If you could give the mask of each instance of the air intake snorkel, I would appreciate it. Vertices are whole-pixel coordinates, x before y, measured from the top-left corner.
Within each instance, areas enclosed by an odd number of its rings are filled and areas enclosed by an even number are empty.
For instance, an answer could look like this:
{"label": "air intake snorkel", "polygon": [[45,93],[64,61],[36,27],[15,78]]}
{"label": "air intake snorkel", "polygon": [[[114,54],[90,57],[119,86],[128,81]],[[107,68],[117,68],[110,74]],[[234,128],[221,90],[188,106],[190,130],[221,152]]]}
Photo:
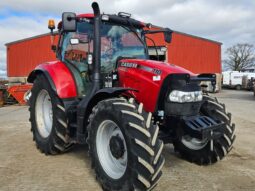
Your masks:
{"label": "air intake snorkel", "polygon": [[96,84],[97,88],[100,88],[100,75],[101,57],[101,37],[100,30],[101,18],[100,11],[98,3],[94,2],[93,1],[92,6],[94,14],[94,30],[93,47],[93,79],[92,79],[95,86]]}
{"label": "air intake snorkel", "polygon": [[86,114],[88,103],[96,93],[97,91],[101,89],[101,79],[100,75],[101,59],[101,41],[100,30],[101,18],[99,6],[96,2],[92,2],[92,6],[94,14],[94,28],[93,49],[93,60],[92,62],[93,68],[92,83],[87,95],[86,96],[79,104],[77,114],[78,112],[77,121],[78,125],[77,134],[78,140],[85,143],[86,141],[84,138],[85,130],[83,127],[85,126],[84,122],[84,116],[86,116]]}

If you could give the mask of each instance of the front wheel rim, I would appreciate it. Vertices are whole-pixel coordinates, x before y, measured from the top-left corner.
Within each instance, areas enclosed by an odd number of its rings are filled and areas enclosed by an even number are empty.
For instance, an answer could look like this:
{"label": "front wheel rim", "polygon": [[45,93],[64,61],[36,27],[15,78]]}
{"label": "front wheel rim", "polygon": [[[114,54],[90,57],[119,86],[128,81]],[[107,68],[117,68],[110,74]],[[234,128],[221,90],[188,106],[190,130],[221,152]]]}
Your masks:
{"label": "front wheel rim", "polygon": [[207,145],[208,141],[207,139],[202,140],[188,136],[189,135],[184,135],[186,136],[182,136],[181,142],[188,148],[194,150],[200,150],[202,149]]}
{"label": "front wheel rim", "polygon": [[[121,130],[116,123],[110,120],[104,120],[99,126],[97,131],[96,140],[96,144],[97,154],[101,165],[106,174],[113,179],[118,179],[120,178],[124,175],[127,168],[128,157],[127,154],[127,149],[126,142]],[[118,136],[122,141],[124,147],[124,151],[122,157],[117,158],[113,156],[112,152],[110,148],[110,140],[114,137],[115,137]]]}
{"label": "front wheel rim", "polygon": [[50,134],[52,129],[53,121],[53,115],[51,99],[48,92],[44,89],[40,91],[36,99],[35,110],[35,116],[37,127],[39,133],[43,138],[47,138]]}

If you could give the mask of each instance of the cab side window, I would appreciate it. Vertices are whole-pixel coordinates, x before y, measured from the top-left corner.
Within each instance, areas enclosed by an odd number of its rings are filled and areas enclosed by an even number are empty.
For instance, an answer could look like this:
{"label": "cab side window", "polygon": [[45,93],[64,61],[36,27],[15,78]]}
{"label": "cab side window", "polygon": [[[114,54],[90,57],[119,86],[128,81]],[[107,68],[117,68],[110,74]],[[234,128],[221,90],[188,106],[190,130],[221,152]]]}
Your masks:
{"label": "cab side window", "polygon": [[63,62],[64,61],[66,61],[74,65],[82,72],[85,70],[86,70],[87,61],[87,57],[89,53],[89,46],[87,38],[88,35],[86,34],[74,33],[67,33],[64,38],[62,46],[62,54],[61,54]]}
{"label": "cab side window", "polygon": [[62,49],[61,54],[62,60],[72,64],[82,72],[87,71],[87,66],[88,68],[87,62],[88,54],[92,52],[91,41],[92,28],[91,24],[84,22],[80,23],[78,23],[77,30],[76,32],[70,32],[65,34],[64,37],[62,45]]}

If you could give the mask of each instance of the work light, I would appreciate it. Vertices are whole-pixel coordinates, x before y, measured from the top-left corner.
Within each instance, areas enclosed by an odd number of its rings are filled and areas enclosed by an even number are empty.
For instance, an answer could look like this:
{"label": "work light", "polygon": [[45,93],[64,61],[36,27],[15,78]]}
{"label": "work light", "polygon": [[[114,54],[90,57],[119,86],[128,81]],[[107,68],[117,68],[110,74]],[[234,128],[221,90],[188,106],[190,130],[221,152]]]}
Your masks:
{"label": "work light", "polygon": [[169,100],[173,102],[177,102],[181,103],[188,102],[195,102],[202,101],[203,95],[202,96],[202,91],[197,91],[187,92],[175,90],[174,90],[170,93],[169,98]]}

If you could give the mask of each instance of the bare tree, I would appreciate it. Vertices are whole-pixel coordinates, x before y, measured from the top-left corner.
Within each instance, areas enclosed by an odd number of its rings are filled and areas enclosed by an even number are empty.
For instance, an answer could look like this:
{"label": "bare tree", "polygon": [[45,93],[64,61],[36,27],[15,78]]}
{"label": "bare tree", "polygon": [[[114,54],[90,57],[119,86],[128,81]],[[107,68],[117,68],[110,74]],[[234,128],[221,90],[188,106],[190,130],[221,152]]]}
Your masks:
{"label": "bare tree", "polygon": [[234,71],[240,71],[244,69],[250,68],[255,66],[255,51],[254,46],[250,44],[245,43],[243,44],[237,44],[230,47],[226,50],[227,59],[223,61],[226,68]]}

